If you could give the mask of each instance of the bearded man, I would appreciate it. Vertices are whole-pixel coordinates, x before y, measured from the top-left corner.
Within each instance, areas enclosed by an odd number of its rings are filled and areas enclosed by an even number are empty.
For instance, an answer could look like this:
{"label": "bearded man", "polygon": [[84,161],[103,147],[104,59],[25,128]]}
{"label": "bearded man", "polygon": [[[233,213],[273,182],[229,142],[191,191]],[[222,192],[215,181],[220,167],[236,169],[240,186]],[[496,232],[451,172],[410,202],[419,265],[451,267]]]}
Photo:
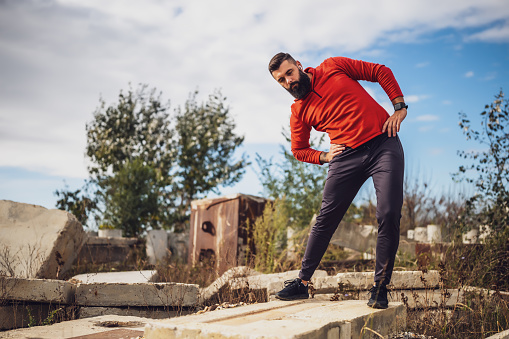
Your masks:
{"label": "bearded man", "polygon": [[[321,165],[327,163],[329,167],[319,214],[311,231],[298,278],[285,282],[285,287],[275,295],[278,299],[289,300],[309,298],[308,283],[319,264],[337,227],[362,185],[370,176],[373,180],[377,199],[376,215],[378,223],[375,275],[368,306],[375,308],[388,308],[387,286],[390,282],[399,243],[400,222],[403,199],[404,158],[403,149],[397,134],[407,114],[407,106],[400,88],[391,70],[384,65],[341,57],[328,58],[315,68],[310,67],[303,69],[302,64],[287,53],[278,53],[269,61],[269,71],[275,80],[296,99],[291,107],[290,125],[292,154],[300,161]],[[360,80],[378,82],[394,105],[394,112],[391,116],[373,99],[359,83]],[[331,143],[329,151],[325,152],[312,149],[309,142],[311,128],[328,133]]]}

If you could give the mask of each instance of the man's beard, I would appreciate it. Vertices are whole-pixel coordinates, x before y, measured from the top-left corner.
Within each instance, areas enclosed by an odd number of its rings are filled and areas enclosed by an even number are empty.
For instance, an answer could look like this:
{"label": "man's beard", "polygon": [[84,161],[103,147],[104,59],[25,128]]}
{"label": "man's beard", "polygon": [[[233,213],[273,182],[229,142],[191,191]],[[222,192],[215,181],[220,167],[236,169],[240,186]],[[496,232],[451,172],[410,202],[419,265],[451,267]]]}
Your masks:
{"label": "man's beard", "polygon": [[300,69],[299,70],[299,80],[296,82],[292,83],[289,89],[286,90],[292,95],[292,96],[298,100],[303,99],[311,90],[311,81],[308,75],[305,73]]}

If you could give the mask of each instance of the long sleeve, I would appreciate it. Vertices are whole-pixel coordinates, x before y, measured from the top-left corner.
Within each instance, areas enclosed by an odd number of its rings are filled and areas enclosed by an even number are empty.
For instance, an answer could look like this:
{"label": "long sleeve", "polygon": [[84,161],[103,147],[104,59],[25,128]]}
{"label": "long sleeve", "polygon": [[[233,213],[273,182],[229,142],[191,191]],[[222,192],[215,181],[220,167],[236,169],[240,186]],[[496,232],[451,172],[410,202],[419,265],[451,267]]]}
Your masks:
{"label": "long sleeve", "polygon": [[332,59],[340,70],[355,80],[364,80],[374,82],[378,82],[382,88],[386,93],[391,101],[398,96],[404,96],[390,68],[386,67],[385,65],[368,62],[342,57],[333,57]]}
{"label": "long sleeve", "polygon": [[310,163],[317,164],[321,164],[319,158],[321,152],[311,148],[309,142],[311,127],[307,125],[300,120],[292,114],[290,119],[291,139],[291,149],[294,156],[297,160]]}

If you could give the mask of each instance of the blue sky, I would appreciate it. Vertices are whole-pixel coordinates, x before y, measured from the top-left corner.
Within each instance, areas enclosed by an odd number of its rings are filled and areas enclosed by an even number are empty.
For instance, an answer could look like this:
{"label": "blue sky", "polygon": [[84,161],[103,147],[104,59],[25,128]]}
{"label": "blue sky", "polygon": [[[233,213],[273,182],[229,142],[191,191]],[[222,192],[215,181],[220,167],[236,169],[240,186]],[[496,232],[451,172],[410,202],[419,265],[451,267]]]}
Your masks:
{"label": "blue sky", "polygon": [[[145,83],[162,91],[164,99],[170,99],[173,108],[183,104],[189,93],[198,88],[202,99],[218,87],[226,96],[237,125],[237,132],[245,136],[244,151],[254,163],[256,153],[278,160],[282,128],[288,125],[289,107],[293,100],[270,76],[266,69],[268,60],[278,51],[288,51],[305,66],[316,66],[326,57],[340,55],[384,64],[392,69],[410,107],[400,133],[410,174],[425,176],[431,182],[433,191],[439,193],[452,187],[451,173],[463,162],[457,155],[458,150],[480,149],[479,145],[466,141],[458,126],[458,112],[465,112],[474,120],[500,89],[509,92],[509,3],[501,0],[471,1],[315,1],[194,1],[18,1],[0,1],[0,198],[54,208],[56,200],[53,192],[68,185],[70,189],[79,189],[87,175],[85,152],[85,124],[91,121],[101,96],[109,103],[114,103],[120,90],[128,88],[128,84]],[[235,186],[223,189],[221,194],[242,193],[259,195],[261,188],[252,167],[248,169],[244,180]],[[381,105],[390,111],[390,102],[378,84],[362,83]]]}

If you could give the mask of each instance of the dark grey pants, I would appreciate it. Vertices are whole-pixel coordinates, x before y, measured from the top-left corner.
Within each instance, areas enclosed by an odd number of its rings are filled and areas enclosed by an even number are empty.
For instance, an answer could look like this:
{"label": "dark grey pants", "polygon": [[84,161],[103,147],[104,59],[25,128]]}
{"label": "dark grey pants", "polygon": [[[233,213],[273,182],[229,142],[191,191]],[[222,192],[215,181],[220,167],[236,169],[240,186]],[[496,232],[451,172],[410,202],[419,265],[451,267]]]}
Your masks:
{"label": "dark grey pants", "polygon": [[361,187],[368,178],[372,177],[376,193],[377,203],[376,215],[378,223],[378,234],[376,252],[375,280],[389,284],[391,277],[395,258],[399,244],[399,238],[401,211],[403,199],[404,156],[399,137],[389,137],[385,133],[370,140],[364,144],[354,149],[346,148],[344,152],[334,158],[329,164],[328,176],[325,184],[321,208],[315,224],[311,231],[302,264],[302,268],[299,275],[302,280],[309,281],[320,262],[339,223]]}

